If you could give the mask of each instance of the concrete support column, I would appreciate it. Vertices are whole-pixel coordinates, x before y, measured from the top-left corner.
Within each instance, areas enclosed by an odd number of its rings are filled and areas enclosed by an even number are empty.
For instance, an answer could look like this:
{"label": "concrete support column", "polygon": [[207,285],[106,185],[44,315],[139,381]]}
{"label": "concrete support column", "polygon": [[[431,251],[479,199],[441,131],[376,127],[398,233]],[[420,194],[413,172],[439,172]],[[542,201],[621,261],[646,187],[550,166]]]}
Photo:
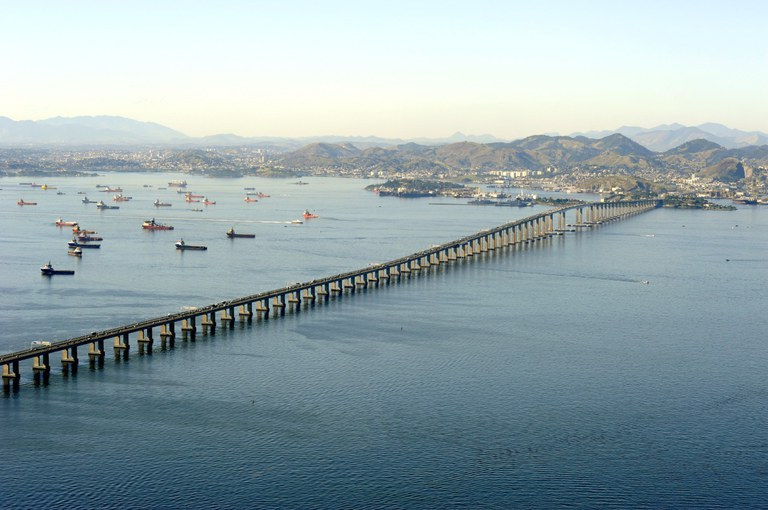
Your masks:
{"label": "concrete support column", "polygon": [[34,356],[33,361],[33,371],[39,372],[50,373],[49,353],[44,353],[39,355]]}
{"label": "concrete support column", "polygon": [[89,344],[89,350],[88,354],[91,361],[98,359],[102,360],[105,356],[104,340],[100,339]]}
{"label": "concrete support column", "polygon": [[161,333],[160,331],[161,338],[168,337],[175,338],[175,322],[171,321],[171,322],[163,324],[161,327]]}
{"label": "concrete support column", "polygon": [[182,332],[189,335],[190,339],[194,340],[196,335],[196,317],[193,316],[183,320],[182,327]]}
{"label": "concrete support column", "polygon": [[124,333],[119,335],[114,338],[114,344],[115,358],[120,360],[121,354],[124,359],[127,359],[130,350],[129,335],[128,333]]}
{"label": "concrete support column", "polygon": [[239,311],[240,320],[243,321],[243,320],[252,321],[253,313],[253,307],[251,302],[244,304],[240,306]]}
{"label": "concrete support column", "polygon": [[17,386],[20,379],[19,363],[18,361],[14,361],[2,365],[2,375],[4,386],[12,385]]}
{"label": "concrete support column", "polygon": [[[74,367],[77,366],[80,361],[77,356],[77,346],[73,345],[72,347],[68,347],[61,351],[61,361],[64,366],[70,365]],[[102,348],[102,352],[104,349],[104,340],[101,340]]]}

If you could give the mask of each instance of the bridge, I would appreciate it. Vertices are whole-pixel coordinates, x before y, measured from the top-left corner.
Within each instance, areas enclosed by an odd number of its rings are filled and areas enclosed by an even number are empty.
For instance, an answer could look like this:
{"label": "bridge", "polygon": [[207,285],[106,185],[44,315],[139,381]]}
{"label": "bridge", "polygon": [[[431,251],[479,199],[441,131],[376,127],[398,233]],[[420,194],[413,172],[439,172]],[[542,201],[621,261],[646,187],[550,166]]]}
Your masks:
{"label": "bridge", "polygon": [[[335,295],[354,293],[357,288],[376,287],[382,279],[388,281],[401,278],[411,273],[485,253],[537,242],[568,232],[576,232],[647,211],[660,206],[660,200],[640,200],[634,201],[588,203],[553,209],[483,231],[387,262],[370,265],[364,268],[292,285],[277,289],[150,319],[55,342],[44,342],[31,348],[0,356],[4,390],[18,389],[21,373],[22,362],[30,363],[35,383],[47,383],[51,372],[51,356],[61,352],[62,374],[76,373],[80,360],[80,349],[86,352],[91,366],[103,366],[107,346],[111,342],[115,359],[128,359],[132,337],[140,354],[151,353],[157,332],[162,348],[174,347],[178,329],[183,340],[194,341],[198,333],[214,337],[218,324],[233,330],[236,321],[251,322],[255,314],[265,318],[284,315],[287,309],[300,307],[301,303],[328,300]],[[567,213],[571,213],[574,221],[567,223]]]}

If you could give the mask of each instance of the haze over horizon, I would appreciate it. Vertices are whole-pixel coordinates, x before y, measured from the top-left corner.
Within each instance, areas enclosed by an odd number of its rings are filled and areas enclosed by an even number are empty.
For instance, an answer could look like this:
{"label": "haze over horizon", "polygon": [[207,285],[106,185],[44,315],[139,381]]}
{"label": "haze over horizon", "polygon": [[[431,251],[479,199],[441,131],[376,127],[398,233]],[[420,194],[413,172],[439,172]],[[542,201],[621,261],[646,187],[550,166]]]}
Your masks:
{"label": "haze over horizon", "polygon": [[768,131],[768,106],[762,86],[768,76],[768,54],[760,37],[768,6],[751,0],[662,3],[655,0],[640,4],[552,1],[538,6],[486,0],[471,5],[461,2],[410,2],[364,3],[339,0],[317,3],[295,0],[261,6],[245,1],[186,3],[139,1],[117,6],[86,0],[61,3],[45,0],[0,6],[0,41],[6,49],[0,81],[0,115],[17,120],[40,120],[57,116],[112,115],[158,123],[194,137],[230,133],[248,137],[263,136],[299,137],[320,135],[441,138],[457,132],[515,140],[532,134],[601,131],[627,125],[649,127],[676,122],[692,126],[713,121],[746,131]]}

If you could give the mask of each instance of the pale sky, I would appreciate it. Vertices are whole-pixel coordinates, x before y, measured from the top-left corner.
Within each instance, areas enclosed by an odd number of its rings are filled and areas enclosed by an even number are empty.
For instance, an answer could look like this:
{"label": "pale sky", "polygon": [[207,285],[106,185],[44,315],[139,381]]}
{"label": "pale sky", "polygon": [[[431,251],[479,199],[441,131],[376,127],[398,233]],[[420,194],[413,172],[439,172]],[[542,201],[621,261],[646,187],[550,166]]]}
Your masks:
{"label": "pale sky", "polygon": [[692,125],[715,121],[736,129],[768,131],[768,2],[743,0],[469,1],[224,0],[206,1],[134,0],[0,0],[0,115],[17,120],[38,120],[56,116],[115,115],[162,124],[194,137],[229,132],[244,136],[368,135],[403,138],[448,136],[457,131],[515,139],[533,134],[613,129],[625,124],[648,127],[675,122]]}

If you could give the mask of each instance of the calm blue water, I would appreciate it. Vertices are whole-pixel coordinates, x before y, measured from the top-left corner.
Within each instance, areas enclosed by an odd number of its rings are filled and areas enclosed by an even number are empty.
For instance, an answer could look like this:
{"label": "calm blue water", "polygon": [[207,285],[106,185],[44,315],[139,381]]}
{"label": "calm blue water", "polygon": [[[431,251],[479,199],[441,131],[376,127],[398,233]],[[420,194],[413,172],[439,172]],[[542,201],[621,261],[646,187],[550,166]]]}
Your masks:
{"label": "calm blue water", "polygon": [[[27,372],[19,391],[0,399],[0,444],[3,506],[15,508],[493,508],[536,507],[755,508],[768,506],[768,344],[764,338],[768,270],[768,209],[746,207],[733,212],[659,210],[540,245],[463,262],[279,318],[258,322],[142,357],[133,349],[129,362],[107,359],[103,369],[81,368],[76,377],[52,373],[50,386],[35,386]],[[306,187],[279,180],[190,178],[190,188],[218,201],[203,212],[191,212],[171,191],[154,190],[177,175],[123,175],[49,182],[67,193],[21,190],[15,180],[1,180],[0,352],[26,347],[34,339],[56,339],[276,287],[386,260],[502,223],[532,210],[429,204],[436,201],[379,198],[363,191],[363,181],[305,178]],[[78,261],[66,255],[67,232],[52,225],[58,216],[76,220],[106,237],[101,250]],[[98,198],[95,183],[119,185],[135,200],[102,214],[79,202],[78,189]],[[50,259],[56,267],[77,269],[75,277],[41,278],[38,266]],[[205,253],[176,253],[172,244],[178,237],[210,247]],[[152,216],[177,228],[174,232],[141,232],[141,221]],[[246,185],[273,195],[252,205],[242,202]],[[321,216],[302,225],[287,224],[307,207]],[[226,240],[228,227],[257,234],[257,239]],[[171,211],[158,211],[150,204],[156,198],[175,200]],[[36,208],[15,206],[19,197],[40,202]]]}

